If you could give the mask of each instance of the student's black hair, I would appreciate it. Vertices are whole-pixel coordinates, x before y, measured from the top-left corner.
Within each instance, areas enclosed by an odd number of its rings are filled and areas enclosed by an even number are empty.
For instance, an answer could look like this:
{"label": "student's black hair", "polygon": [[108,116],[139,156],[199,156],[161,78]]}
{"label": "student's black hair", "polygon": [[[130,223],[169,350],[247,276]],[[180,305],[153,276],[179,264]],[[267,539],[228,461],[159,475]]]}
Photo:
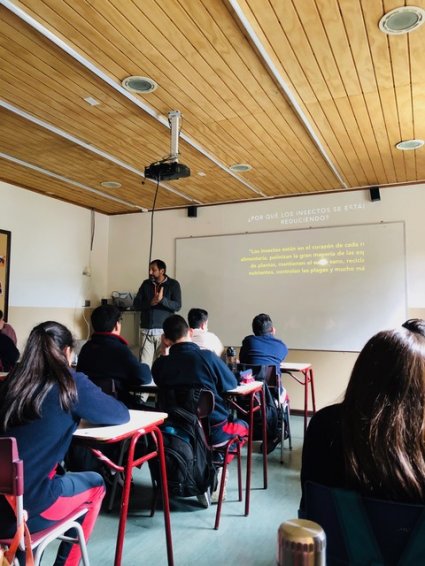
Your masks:
{"label": "student's black hair", "polygon": [[344,398],[341,415],[346,473],[349,487],[365,494],[377,496],[383,491],[390,499],[398,501],[425,501],[425,446],[424,442],[425,414],[425,339],[421,332],[403,326],[401,328],[379,332],[368,341],[356,360]]}
{"label": "student's black hair", "polygon": [[190,328],[195,329],[200,328],[202,324],[208,321],[208,313],[205,309],[197,308],[191,308],[188,313],[188,321]]}
{"label": "student's black hair", "polygon": [[413,319],[409,319],[402,324],[403,327],[413,332],[420,334],[425,337],[425,320],[416,318],[411,318]]}
{"label": "student's black hair", "polygon": [[252,322],[252,328],[254,335],[259,336],[269,334],[273,332],[273,324],[271,319],[269,315],[262,313],[256,316],[255,316]]}
{"label": "student's black hair", "polygon": [[182,338],[187,336],[189,329],[188,325],[184,318],[179,315],[175,314],[170,316],[164,321],[163,325],[163,329],[165,337],[173,343]]}
{"label": "student's black hair", "polygon": [[98,307],[94,310],[91,316],[91,321],[93,328],[95,332],[112,332],[117,322],[121,320],[122,317],[121,312],[115,305],[106,304]]}
{"label": "student's black hair", "polygon": [[57,384],[59,389],[59,402],[63,410],[69,411],[77,398],[77,391],[75,382],[70,372],[65,350],[68,346],[71,350],[75,344],[71,332],[62,324],[52,321],[47,321],[36,326],[31,332],[20,361],[0,386],[0,429],[5,430],[12,425],[19,425],[37,418],[41,416],[41,406],[46,396],[53,386]]}

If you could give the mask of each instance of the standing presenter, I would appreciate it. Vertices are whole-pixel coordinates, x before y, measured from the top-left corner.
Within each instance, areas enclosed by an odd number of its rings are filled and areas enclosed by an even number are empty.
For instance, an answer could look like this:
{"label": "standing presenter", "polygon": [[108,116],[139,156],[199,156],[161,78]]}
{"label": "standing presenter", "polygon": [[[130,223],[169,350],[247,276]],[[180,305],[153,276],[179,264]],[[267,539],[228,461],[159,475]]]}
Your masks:
{"label": "standing presenter", "polygon": [[140,322],[139,342],[140,344],[140,361],[147,364],[151,367],[154,360],[160,355],[162,328],[163,322],[172,314],[180,310],[181,306],[181,290],[180,285],[177,280],[171,278],[166,275],[166,266],[165,262],[159,259],[155,259],[149,265],[149,278],[143,281],[134,300],[134,308],[141,311]]}

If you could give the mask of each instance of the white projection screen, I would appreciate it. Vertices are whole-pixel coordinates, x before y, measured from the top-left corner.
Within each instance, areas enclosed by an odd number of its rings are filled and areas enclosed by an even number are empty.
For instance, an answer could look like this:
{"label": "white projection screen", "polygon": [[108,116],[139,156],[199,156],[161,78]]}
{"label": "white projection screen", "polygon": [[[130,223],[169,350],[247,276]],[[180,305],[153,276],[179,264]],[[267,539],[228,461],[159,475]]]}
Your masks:
{"label": "white projection screen", "polygon": [[244,336],[251,333],[251,321],[255,315],[264,312],[271,316],[279,337],[283,339],[290,349],[358,351],[373,334],[380,330],[400,325],[407,318],[405,243],[404,222],[392,222],[270,232],[183,238],[176,239],[176,276],[182,287],[183,304],[181,313],[185,316],[191,307],[205,308],[209,313],[209,328],[218,335],[225,345],[240,345]]}

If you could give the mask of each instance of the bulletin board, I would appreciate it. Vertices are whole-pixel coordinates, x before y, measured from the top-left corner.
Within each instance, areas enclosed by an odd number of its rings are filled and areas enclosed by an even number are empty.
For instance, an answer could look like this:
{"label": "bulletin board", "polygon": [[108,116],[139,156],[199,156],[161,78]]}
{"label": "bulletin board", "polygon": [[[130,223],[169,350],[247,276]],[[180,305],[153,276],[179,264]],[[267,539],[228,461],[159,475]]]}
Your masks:
{"label": "bulletin board", "polygon": [[11,231],[0,230],[0,310],[2,310],[4,314],[4,319],[7,320],[8,314],[9,281],[10,269],[10,260],[11,238]]}

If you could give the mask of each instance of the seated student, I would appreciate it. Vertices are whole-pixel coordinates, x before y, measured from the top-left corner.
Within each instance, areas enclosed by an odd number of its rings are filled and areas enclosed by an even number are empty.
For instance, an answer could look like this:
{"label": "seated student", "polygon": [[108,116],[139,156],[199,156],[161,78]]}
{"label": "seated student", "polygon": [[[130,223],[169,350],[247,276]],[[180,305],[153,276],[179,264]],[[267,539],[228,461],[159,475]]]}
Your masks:
{"label": "seated student", "polygon": [[[30,532],[37,532],[50,526],[84,503],[89,508],[81,523],[87,540],[94,526],[105,491],[102,477],[94,472],[55,474],[56,467],[63,459],[72,439],[73,434],[82,418],[100,425],[112,425],[126,423],[129,419],[129,411],[122,403],[103,393],[83,374],[75,372],[69,368],[73,339],[69,330],[60,323],[49,321],[38,325],[31,332],[20,363],[0,385],[0,436],[11,436],[17,439],[19,455],[24,463],[24,507],[28,513],[28,525]],[[12,535],[16,526],[15,516],[6,499],[0,497],[0,536],[5,537]],[[80,546],[62,542],[54,565],[78,566],[80,558]]]}
{"label": "seated student", "polygon": [[211,434],[211,445],[216,446],[222,446],[230,439],[237,435],[242,437],[248,435],[248,426],[243,420],[233,419],[223,400],[223,394],[238,385],[235,377],[222,360],[215,354],[208,350],[202,350],[190,340],[189,327],[185,320],[180,315],[172,315],[164,321],[162,342],[165,350],[169,348],[168,355],[163,355],[156,360],[152,367],[153,379],[159,388],[164,388],[187,385],[192,386],[200,385],[213,392],[215,399],[215,406],[210,416]]}
{"label": "seated student", "polygon": [[223,354],[224,347],[219,338],[214,334],[208,331],[208,313],[206,310],[199,308],[193,308],[189,310],[188,317],[188,321],[191,331],[192,342],[198,345],[201,349],[205,349],[213,351],[219,356]]}
{"label": "seated student", "polygon": [[[246,336],[243,340],[239,355],[240,362],[256,366],[267,366],[274,365],[277,371],[280,375],[280,364],[286,356],[288,351],[287,346],[279,339],[275,338],[275,329],[269,315],[261,313],[254,317],[252,324],[253,335]],[[281,441],[281,427],[286,425],[279,418],[280,416],[276,408],[277,400],[273,398],[268,388],[265,386],[265,391],[267,411],[267,435],[268,437],[267,448],[268,453],[271,453]],[[261,432],[261,422],[257,420],[253,430],[254,438],[260,438]],[[256,379],[264,380],[264,376],[261,371],[255,369],[253,373]],[[286,391],[282,385],[279,392],[282,403],[286,400]]]}
{"label": "seated student", "polygon": [[17,339],[15,331],[11,325],[7,323],[4,319],[4,314],[2,310],[0,310],[0,334],[6,335],[7,336],[12,340],[16,347],[17,343]]}
{"label": "seated student", "polygon": [[121,312],[116,306],[107,304],[96,307],[91,316],[91,321],[94,332],[90,340],[84,344],[78,357],[77,370],[87,374],[95,383],[99,379],[110,378],[114,380],[118,398],[130,408],[136,405],[134,399],[129,393],[129,389],[134,388],[142,384],[148,384],[152,382],[151,372],[149,366],[138,361],[129,348],[125,339],[120,336],[121,330]]}
{"label": "seated student", "polygon": [[269,315],[265,314],[259,314],[253,318],[252,324],[253,335],[246,336],[243,340],[239,355],[240,362],[252,365],[275,365],[280,373],[280,364],[285,358],[288,352],[287,346],[279,339],[275,338],[275,329]]}
{"label": "seated student", "polygon": [[425,503],[425,448],[424,439],[425,417],[425,339],[423,333],[425,321],[418,325],[407,321],[408,327],[379,332],[368,341],[359,355],[355,364],[342,402],[323,408],[312,417],[305,436],[302,458],[301,478],[302,488],[308,480],[332,487],[341,487],[357,491],[368,496],[402,502]]}
{"label": "seated student", "polygon": [[19,351],[16,347],[13,341],[5,334],[0,334],[0,372],[7,372],[11,370],[15,365],[19,358]]}

